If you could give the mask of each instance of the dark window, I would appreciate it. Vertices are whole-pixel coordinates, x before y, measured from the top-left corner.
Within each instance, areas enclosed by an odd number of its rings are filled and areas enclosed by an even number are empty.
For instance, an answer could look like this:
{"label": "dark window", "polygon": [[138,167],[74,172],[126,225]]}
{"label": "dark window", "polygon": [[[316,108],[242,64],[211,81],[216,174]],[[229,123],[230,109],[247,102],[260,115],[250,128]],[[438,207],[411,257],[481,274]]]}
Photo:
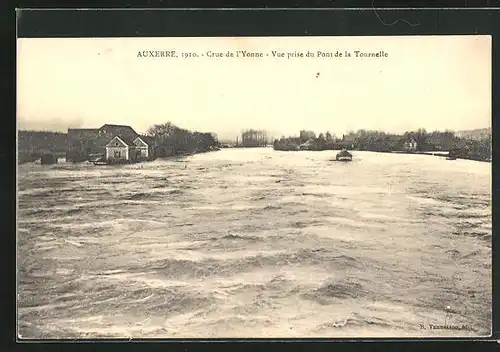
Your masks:
{"label": "dark window", "polygon": [[121,152],[119,151],[115,151],[114,154],[115,159],[116,158],[120,158],[121,154]]}
{"label": "dark window", "polygon": [[117,146],[120,144],[117,142],[114,144]]}

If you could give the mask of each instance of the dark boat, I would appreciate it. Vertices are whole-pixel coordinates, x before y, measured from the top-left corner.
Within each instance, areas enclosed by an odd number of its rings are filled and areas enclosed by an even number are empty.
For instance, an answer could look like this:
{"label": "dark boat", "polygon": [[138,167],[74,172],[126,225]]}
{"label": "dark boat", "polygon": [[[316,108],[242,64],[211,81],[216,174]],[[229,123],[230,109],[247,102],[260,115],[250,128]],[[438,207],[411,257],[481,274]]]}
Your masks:
{"label": "dark boat", "polygon": [[336,161],[339,161],[348,162],[352,161],[352,154],[350,153],[345,149],[336,154]]}

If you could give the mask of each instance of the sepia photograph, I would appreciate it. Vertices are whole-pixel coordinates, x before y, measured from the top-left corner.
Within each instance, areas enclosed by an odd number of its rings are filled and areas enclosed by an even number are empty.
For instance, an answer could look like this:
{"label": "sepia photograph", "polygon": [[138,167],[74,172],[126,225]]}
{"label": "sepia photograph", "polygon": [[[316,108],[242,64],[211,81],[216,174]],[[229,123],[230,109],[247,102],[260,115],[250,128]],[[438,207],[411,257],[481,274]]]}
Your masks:
{"label": "sepia photograph", "polygon": [[83,38],[17,38],[17,339],[161,338],[165,339],[294,338],[368,338],[487,337],[492,333],[492,39],[486,35],[436,36],[378,36]]}

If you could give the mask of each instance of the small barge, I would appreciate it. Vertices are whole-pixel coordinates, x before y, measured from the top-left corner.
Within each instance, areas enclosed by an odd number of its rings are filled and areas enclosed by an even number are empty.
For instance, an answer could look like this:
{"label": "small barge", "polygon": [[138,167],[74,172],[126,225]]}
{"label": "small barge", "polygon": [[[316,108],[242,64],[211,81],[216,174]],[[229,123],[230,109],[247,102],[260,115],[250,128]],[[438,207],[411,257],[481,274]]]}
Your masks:
{"label": "small barge", "polygon": [[345,149],[336,154],[336,161],[348,162],[352,161],[352,154],[350,153]]}

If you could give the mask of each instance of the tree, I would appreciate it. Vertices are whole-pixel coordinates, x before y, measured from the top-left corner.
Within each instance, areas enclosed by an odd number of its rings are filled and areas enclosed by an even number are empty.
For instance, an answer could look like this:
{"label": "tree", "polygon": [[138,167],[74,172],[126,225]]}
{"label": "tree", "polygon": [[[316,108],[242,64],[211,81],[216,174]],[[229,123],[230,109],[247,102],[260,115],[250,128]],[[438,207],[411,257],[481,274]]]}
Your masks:
{"label": "tree", "polygon": [[197,150],[200,151],[207,151],[220,145],[215,134],[209,133],[192,132],[186,129],[180,128],[169,122],[163,124],[154,125],[148,129],[147,136],[154,138],[156,148],[161,156],[171,155],[171,154],[175,155],[194,152]]}
{"label": "tree", "polygon": [[322,150],[324,150],[326,147],[326,141],[325,137],[323,133],[320,133],[317,139],[316,140],[316,145],[317,149]]}
{"label": "tree", "polygon": [[311,139],[315,139],[316,137],[315,133],[312,131],[301,130],[300,133],[300,137],[301,143],[305,143],[307,141]]}
{"label": "tree", "polygon": [[242,132],[242,145],[246,147],[256,147],[263,146],[267,145],[267,132],[262,130],[258,130],[250,129]]}
{"label": "tree", "polygon": [[178,127],[169,122],[161,124],[156,124],[150,127],[147,132],[147,135],[152,137],[163,136],[168,136]]}

